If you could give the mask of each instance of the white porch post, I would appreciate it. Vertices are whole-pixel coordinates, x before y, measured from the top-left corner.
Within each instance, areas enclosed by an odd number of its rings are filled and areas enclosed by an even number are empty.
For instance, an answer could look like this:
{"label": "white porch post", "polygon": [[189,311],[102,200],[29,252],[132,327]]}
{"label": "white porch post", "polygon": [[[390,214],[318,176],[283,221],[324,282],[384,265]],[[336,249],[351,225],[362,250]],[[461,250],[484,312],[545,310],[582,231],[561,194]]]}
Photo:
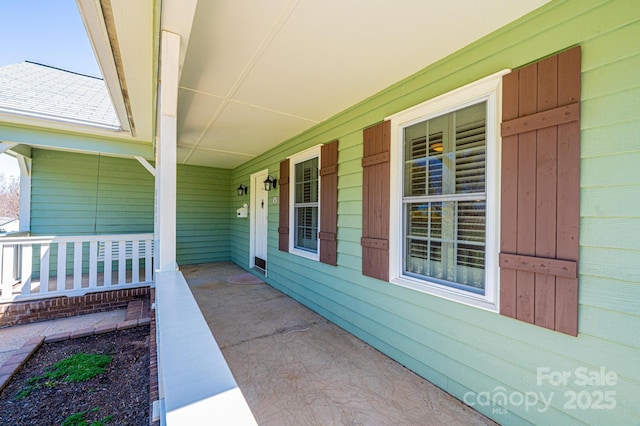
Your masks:
{"label": "white porch post", "polygon": [[163,31],[161,35],[159,100],[158,109],[159,137],[156,142],[156,174],[155,185],[156,199],[155,212],[156,268],[158,272],[175,271],[177,267],[176,256],[176,173],[177,151],[177,106],[179,67],[180,36],[171,32]]}
{"label": "white porch post", "polygon": [[19,212],[19,232],[25,232],[30,231],[30,217],[31,181],[31,173],[32,159],[18,154],[17,158],[20,170],[20,189]]}

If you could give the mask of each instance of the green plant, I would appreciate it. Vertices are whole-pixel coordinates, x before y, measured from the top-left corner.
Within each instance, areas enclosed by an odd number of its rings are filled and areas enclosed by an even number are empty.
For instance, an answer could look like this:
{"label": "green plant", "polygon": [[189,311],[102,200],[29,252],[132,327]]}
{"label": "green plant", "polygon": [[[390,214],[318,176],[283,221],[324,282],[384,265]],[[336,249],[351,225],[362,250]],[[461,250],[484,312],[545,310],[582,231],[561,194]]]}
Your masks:
{"label": "green plant", "polygon": [[28,379],[24,388],[17,393],[14,399],[19,400],[29,395],[33,389],[43,386],[50,388],[56,387],[57,381],[68,382],[81,382],[86,381],[104,372],[105,368],[111,361],[112,357],[108,355],[80,353],[68,357],[56,363],[41,376],[35,376]]}
{"label": "green plant", "polygon": [[110,363],[112,359],[110,355],[95,354],[79,353],[66,358],[54,364],[51,370],[45,373],[45,377],[49,379],[60,379],[66,382],[81,382],[86,381],[104,372],[104,367]]}
{"label": "green plant", "polygon": [[[109,415],[99,420],[94,421],[89,424],[85,418],[87,411],[83,411],[76,413],[69,416],[61,423],[61,426],[104,426],[113,419],[113,415]],[[99,412],[99,407],[95,407],[89,411],[93,412]]]}

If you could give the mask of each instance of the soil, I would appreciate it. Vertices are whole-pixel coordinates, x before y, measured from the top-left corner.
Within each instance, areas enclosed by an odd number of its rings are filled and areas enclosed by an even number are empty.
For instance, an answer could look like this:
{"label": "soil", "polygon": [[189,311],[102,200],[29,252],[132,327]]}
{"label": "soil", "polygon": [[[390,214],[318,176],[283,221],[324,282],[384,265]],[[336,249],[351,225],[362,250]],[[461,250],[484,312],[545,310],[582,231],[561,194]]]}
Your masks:
{"label": "soil", "polygon": [[[88,425],[112,416],[104,425],[127,425],[136,426],[149,425],[149,325],[130,329],[80,338],[42,345],[13,378],[8,385],[0,394],[0,425],[61,425],[64,420],[74,414],[85,411],[84,419]],[[40,376],[58,361],[78,353],[103,354],[112,355],[112,361],[105,368],[105,372],[85,382],[76,383],[56,382],[51,386],[38,386],[27,396],[20,399],[15,398],[27,385],[27,380],[31,377]]]}

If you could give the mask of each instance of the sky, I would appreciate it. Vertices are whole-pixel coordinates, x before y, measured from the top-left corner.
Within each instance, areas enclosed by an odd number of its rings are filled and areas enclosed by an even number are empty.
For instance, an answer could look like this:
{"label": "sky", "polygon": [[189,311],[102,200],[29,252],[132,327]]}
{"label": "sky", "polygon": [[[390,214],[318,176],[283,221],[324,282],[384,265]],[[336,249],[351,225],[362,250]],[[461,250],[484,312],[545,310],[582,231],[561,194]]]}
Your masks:
{"label": "sky", "polygon": [[4,175],[5,178],[16,177],[20,175],[19,167],[16,159],[6,154],[0,154],[0,175]]}
{"label": "sky", "polygon": [[[102,77],[76,4],[75,0],[0,0],[0,66],[23,62],[27,60],[95,77]],[[0,174],[7,176],[19,176],[19,168],[15,159],[5,154],[0,154]]]}
{"label": "sky", "polygon": [[0,66],[22,62],[27,60],[96,77],[102,76],[96,61],[83,23],[77,8],[75,0],[0,0]]}

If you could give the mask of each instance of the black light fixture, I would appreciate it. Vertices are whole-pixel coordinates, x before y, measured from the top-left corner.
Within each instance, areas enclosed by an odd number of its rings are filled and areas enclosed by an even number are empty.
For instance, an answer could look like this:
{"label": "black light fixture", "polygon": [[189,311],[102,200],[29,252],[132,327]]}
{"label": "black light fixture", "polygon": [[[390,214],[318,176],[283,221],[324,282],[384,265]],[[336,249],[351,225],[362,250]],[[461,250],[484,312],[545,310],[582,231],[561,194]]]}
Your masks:
{"label": "black light fixture", "polygon": [[271,191],[272,188],[276,188],[277,186],[277,179],[272,177],[270,174],[264,182],[264,187],[266,191]]}
{"label": "black light fixture", "polygon": [[238,196],[242,196],[247,194],[248,188],[248,187],[242,184],[241,183],[237,189]]}

